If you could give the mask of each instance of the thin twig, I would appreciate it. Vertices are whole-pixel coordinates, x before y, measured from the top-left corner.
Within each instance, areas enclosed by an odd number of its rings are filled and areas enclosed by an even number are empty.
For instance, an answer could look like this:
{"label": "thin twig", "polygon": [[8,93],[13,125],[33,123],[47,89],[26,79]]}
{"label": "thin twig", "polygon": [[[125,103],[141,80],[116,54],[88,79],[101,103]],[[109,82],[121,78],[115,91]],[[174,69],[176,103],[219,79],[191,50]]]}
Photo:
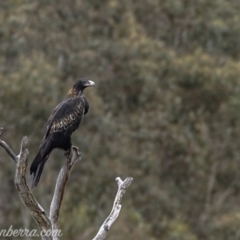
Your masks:
{"label": "thin twig", "polygon": [[[0,137],[0,147],[1,146],[2,146],[11,158],[16,162],[16,157],[17,157],[16,155],[12,150],[5,142],[5,140],[4,142]],[[0,136],[1,137],[2,134],[4,129],[1,127],[0,130]]]}

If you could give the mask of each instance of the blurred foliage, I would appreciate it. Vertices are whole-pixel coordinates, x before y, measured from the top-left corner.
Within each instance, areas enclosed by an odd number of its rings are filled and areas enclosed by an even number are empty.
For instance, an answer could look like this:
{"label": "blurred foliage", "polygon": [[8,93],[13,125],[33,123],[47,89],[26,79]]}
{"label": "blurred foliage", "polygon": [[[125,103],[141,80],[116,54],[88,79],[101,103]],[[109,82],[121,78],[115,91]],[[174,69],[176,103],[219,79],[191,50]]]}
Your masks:
{"label": "blurred foliage", "polygon": [[[76,79],[84,76],[96,82],[96,88],[84,91],[90,103],[90,110],[77,132],[73,134],[73,141],[82,151],[82,160],[74,169],[68,184],[61,213],[61,224],[65,239],[91,239],[110,210],[116,190],[115,177],[133,176],[134,181],[122,202],[124,206],[119,219],[110,232],[108,239],[139,239],[186,240],[207,239],[212,240],[239,239],[240,160],[240,110],[240,71],[239,40],[240,2],[235,0],[198,1],[178,0],[165,1],[161,0],[118,1],[114,0],[99,1],[93,0],[45,1],[9,0],[0,2],[0,126],[5,128],[3,137],[17,153],[22,136],[29,135],[30,163],[38,148],[46,121],[51,111],[63,98]],[[1,171],[0,228],[17,227],[36,227],[20,202],[13,185],[14,165],[1,149]],[[44,171],[41,182],[34,192],[45,208],[49,206],[56,178],[64,159],[62,151],[54,151]]]}

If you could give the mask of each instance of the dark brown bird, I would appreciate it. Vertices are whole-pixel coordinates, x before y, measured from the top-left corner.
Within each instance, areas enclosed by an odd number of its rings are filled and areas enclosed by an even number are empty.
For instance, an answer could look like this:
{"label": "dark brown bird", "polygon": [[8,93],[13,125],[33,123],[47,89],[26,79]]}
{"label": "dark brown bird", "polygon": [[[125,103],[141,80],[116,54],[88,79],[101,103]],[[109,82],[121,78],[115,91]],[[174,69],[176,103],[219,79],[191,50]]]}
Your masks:
{"label": "dark brown bird", "polygon": [[83,117],[88,111],[89,105],[84,95],[83,96],[83,91],[86,87],[95,86],[94,82],[90,80],[80,79],[74,84],[72,88],[68,93],[67,97],[54,109],[47,122],[43,139],[42,140],[37,154],[31,165],[30,170],[30,174],[34,174],[33,180],[32,187],[36,187],[39,181],[45,164],[48,159],[51,152],[54,148],[58,148],[70,152],[71,146],[72,146],[71,139],[71,134],[78,128]]}

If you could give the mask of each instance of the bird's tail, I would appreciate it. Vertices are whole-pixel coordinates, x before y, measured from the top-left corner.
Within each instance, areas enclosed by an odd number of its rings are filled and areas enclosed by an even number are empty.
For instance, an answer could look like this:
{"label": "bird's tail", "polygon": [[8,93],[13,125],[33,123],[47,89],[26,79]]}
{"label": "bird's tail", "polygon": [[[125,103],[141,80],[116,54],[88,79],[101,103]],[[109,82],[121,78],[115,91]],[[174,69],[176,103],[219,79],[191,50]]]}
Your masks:
{"label": "bird's tail", "polygon": [[46,154],[42,154],[43,151],[41,149],[40,149],[32,163],[30,167],[30,172],[31,176],[33,173],[33,177],[32,188],[36,187],[39,181],[45,164],[49,156],[49,153],[51,152],[46,153],[46,151],[44,151]]}

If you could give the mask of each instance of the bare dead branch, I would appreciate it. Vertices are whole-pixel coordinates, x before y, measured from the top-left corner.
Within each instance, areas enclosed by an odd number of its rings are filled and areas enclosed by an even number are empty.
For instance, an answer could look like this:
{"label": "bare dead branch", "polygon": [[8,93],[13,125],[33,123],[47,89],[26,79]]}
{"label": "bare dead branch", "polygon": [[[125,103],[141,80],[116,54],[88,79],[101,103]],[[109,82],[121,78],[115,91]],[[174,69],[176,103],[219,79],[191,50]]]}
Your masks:
{"label": "bare dead branch", "polygon": [[133,180],[133,178],[129,177],[127,177],[123,182],[120,177],[117,177],[116,180],[118,185],[118,189],[113,205],[113,207],[109,215],[104,222],[100,228],[97,234],[93,239],[94,240],[102,240],[106,238],[107,233],[112,225],[116,220],[118,217],[121,210],[121,204],[122,198],[126,191],[128,187],[129,187]]}
{"label": "bare dead branch", "polygon": [[[24,204],[29,210],[34,219],[41,230],[42,234],[44,232],[50,232],[52,228],[51,229],[51,224],[50,220],[46,214],[45,211],[37,201],[30,190],[26,182],[26,177],[27,160],[29,153],[28,149],[27,148],[27,137],[25,136],[22,140],[20,153],[17,157],[16,166],[15,181],[15,185],[18,191],[19,195],[21,199]],[[52,240],[52,236],[42,236],[42,239],[47,240]]]}
{"label": "bare dead branch", "polygon": [[[16,157],[17,157],[16,155],[8,145],[0,138],[0,145],[1,146],[2,146],[11,158],[16,162]],[[0,130],[0,136],[1,138],[2,133],[4,129],[1,127]]]}
{"label": "bare dead branch", "polygon": [[[50,208],[50,219],[52,224],[52,228],[53,232],[57,230],[59,230],[58,217],[59,219],[59,212],[61,205],[64,193],[65,188],[71,171],[76,162],[81,160],[80,152],[79,151],[77,147],[73,146],[71,149],[70,155],[67,160],[62,167],[59,174],[57,179],[54,193]],[[55,236],[53,236],[53,239],[55,239]]]}

